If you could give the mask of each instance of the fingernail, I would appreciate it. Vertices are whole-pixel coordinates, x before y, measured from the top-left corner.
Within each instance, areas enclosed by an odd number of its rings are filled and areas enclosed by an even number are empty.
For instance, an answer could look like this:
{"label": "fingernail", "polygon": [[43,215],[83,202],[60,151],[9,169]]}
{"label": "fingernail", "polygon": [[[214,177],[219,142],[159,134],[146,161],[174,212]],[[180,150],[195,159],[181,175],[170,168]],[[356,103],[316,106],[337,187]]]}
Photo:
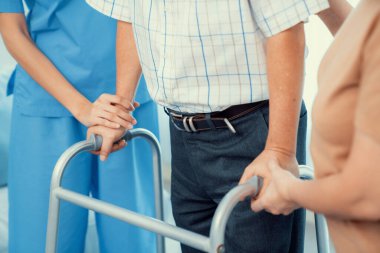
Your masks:
{"label": "fingernail", "polygon": [[100,159],[101,161],[105,161],[106,160],[106,156],[102,155],[100,155]]}
{"label": "fingernail", "polygon": [[133,119],[132,122],[133,124],[137,124],[137,120],[135,119]]}

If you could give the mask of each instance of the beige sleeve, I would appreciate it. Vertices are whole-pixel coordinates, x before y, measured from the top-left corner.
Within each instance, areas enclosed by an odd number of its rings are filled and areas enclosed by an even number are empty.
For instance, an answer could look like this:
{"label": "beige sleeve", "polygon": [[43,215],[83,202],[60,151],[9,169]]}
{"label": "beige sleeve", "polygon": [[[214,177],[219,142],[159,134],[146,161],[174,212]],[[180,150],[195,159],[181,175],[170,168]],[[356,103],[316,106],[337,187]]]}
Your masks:
{"label": "beige sleeve", "polygon": [[361,72],[361,79],[359,85],[359,94],[357,102],[355,124],[357,129],[367,134],[380,145],[380,13],[379,15],[373,24],[373,27],[369,35],[363,51],[362,67]]}

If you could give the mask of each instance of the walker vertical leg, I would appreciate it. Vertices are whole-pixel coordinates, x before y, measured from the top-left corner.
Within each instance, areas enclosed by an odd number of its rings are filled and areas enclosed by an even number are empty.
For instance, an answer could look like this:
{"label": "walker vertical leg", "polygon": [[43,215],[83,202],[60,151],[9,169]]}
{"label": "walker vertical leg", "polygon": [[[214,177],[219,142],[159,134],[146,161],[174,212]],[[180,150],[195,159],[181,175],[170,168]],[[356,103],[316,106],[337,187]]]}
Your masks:
{"label": "walker vertical leg", "polygon": [[76,144],[72,146],[62,154],[57,163],[53,171],[50,188],[50,197],[47,229],[46,242],[45,253],[56,253],[58,234],[59,213],[60,209],[60,200],[55,191],[60,188],[63,174],[65,169],[72,158],[79,153],[85,151],[91,150],[95,150],[99,148],[94,137],[87,141],[83,141]]}
{"label": "walker vertical leg", "polygon": [[[155,206],[155,214],[156,218],[163,221],[164,220],[163,197],[162,174],[161,147],[160,149],[159,143],[156,137],[150,132],[143,129],[134,129],[128,132],[127,132],[124,138],[127,141],[137,137],[144,137],[149,143],[152,151],[153,161],[153,176],[154,184]],[[157,253],[165,253],[165,241],[162,235],[157,234],[156,245]]]}
{"label": "walker vertical leg", "polygon": [[[161,159],[159,149],[158,151],[156,146],[156,148],[154,148],[154,144],[151,144],[152,148],[152,150],[156,150],[153,153],[153,166],[154,182],[155,206],[156,218],[163,221],[164,220],[163,199],[163,191],[161,169]],[[165,253],[165,241],[163,236],[159,235],[157,235],[157,246],[156,244],[157,249],[157,253]]]}
{"label": "walker vertical leg", "polygon": [[321,253],[328,253],[330,252],[329,243],[329,236],[327,224],[325,219],[323,215],[317,214],[315,214],[315,227],[316,231],[317,243],[318,252]]}
{"label": "walker vertical leg", "polygon": [[55,194],[53,190],[50,194],[49,212],[48,219],[48,223],[46,241],[46,253],[52,253],[56,252],[56,248],[58,235],[57,236],[58,230],[59,217],[60,205],[60,201],[59,199]]}

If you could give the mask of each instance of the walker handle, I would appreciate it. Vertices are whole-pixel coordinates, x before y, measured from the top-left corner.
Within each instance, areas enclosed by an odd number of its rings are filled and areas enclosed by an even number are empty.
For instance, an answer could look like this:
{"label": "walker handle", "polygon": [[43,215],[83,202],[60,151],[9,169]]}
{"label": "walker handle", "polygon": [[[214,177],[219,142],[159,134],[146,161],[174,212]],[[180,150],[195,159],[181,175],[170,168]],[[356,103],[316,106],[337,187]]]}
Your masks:
{"label": "walker handle", "polygon": [[252,197],[256,197],[260,194],[262,187],[263,189],[264,178],[260,176],[255,176],[251,178],[244,184],[248,184],[254,187],[256,190],[255,192],[248,195],[247,198],[249,195],[252,199]]}
{"label": "walker handle", "polygon": [[[89,139],[91,143],[92,143],[94,148],[93,150],[96,151],[100,150],[100,149],[102,145],[102,136],[100,135],[91,134],[90,138]],[[121,140],[125,140],[126,142],[131,140],[134,136],[130,131],[126,131],[123,136],[121,136],[119,140],[114,143],[116,143],[120,141]]]}

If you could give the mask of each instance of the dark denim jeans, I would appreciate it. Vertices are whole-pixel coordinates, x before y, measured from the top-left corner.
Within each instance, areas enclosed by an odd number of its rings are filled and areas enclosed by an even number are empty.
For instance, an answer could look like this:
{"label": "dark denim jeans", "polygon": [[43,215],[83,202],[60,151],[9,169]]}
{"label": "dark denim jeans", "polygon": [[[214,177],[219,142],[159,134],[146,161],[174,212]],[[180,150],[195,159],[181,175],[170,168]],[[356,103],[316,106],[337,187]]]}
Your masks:
{"label": "dark denim jeans", "polygon": [[[264,148],[268,131],[269,107],[265,105],[259,109],[232,122],[238,133],[233,134],[227,129],[222,129],[191,133],[179,131],[171,124],[172,176],[171,197],[174,217],[177,225],[201,234],[208,236],[212,218],[218,204],[226,193],[237,184],[246,166],[261,153]],[[248,252],[261,253],[299,253],[303,251],[305,220],[305,210],[298,210],[287,216],[275,216],[265,212],[255,213],[251,211],[249,199],[238,204],[234,210],[227,225],[225,246],[227,253],[243,253]],[[305,164],[306,149],[305,144],[307,124],[307,113],[304,105],[302,106],[298,135],[297,158],[300,164]],[[182,244],[182,253],[201,252]]]}

